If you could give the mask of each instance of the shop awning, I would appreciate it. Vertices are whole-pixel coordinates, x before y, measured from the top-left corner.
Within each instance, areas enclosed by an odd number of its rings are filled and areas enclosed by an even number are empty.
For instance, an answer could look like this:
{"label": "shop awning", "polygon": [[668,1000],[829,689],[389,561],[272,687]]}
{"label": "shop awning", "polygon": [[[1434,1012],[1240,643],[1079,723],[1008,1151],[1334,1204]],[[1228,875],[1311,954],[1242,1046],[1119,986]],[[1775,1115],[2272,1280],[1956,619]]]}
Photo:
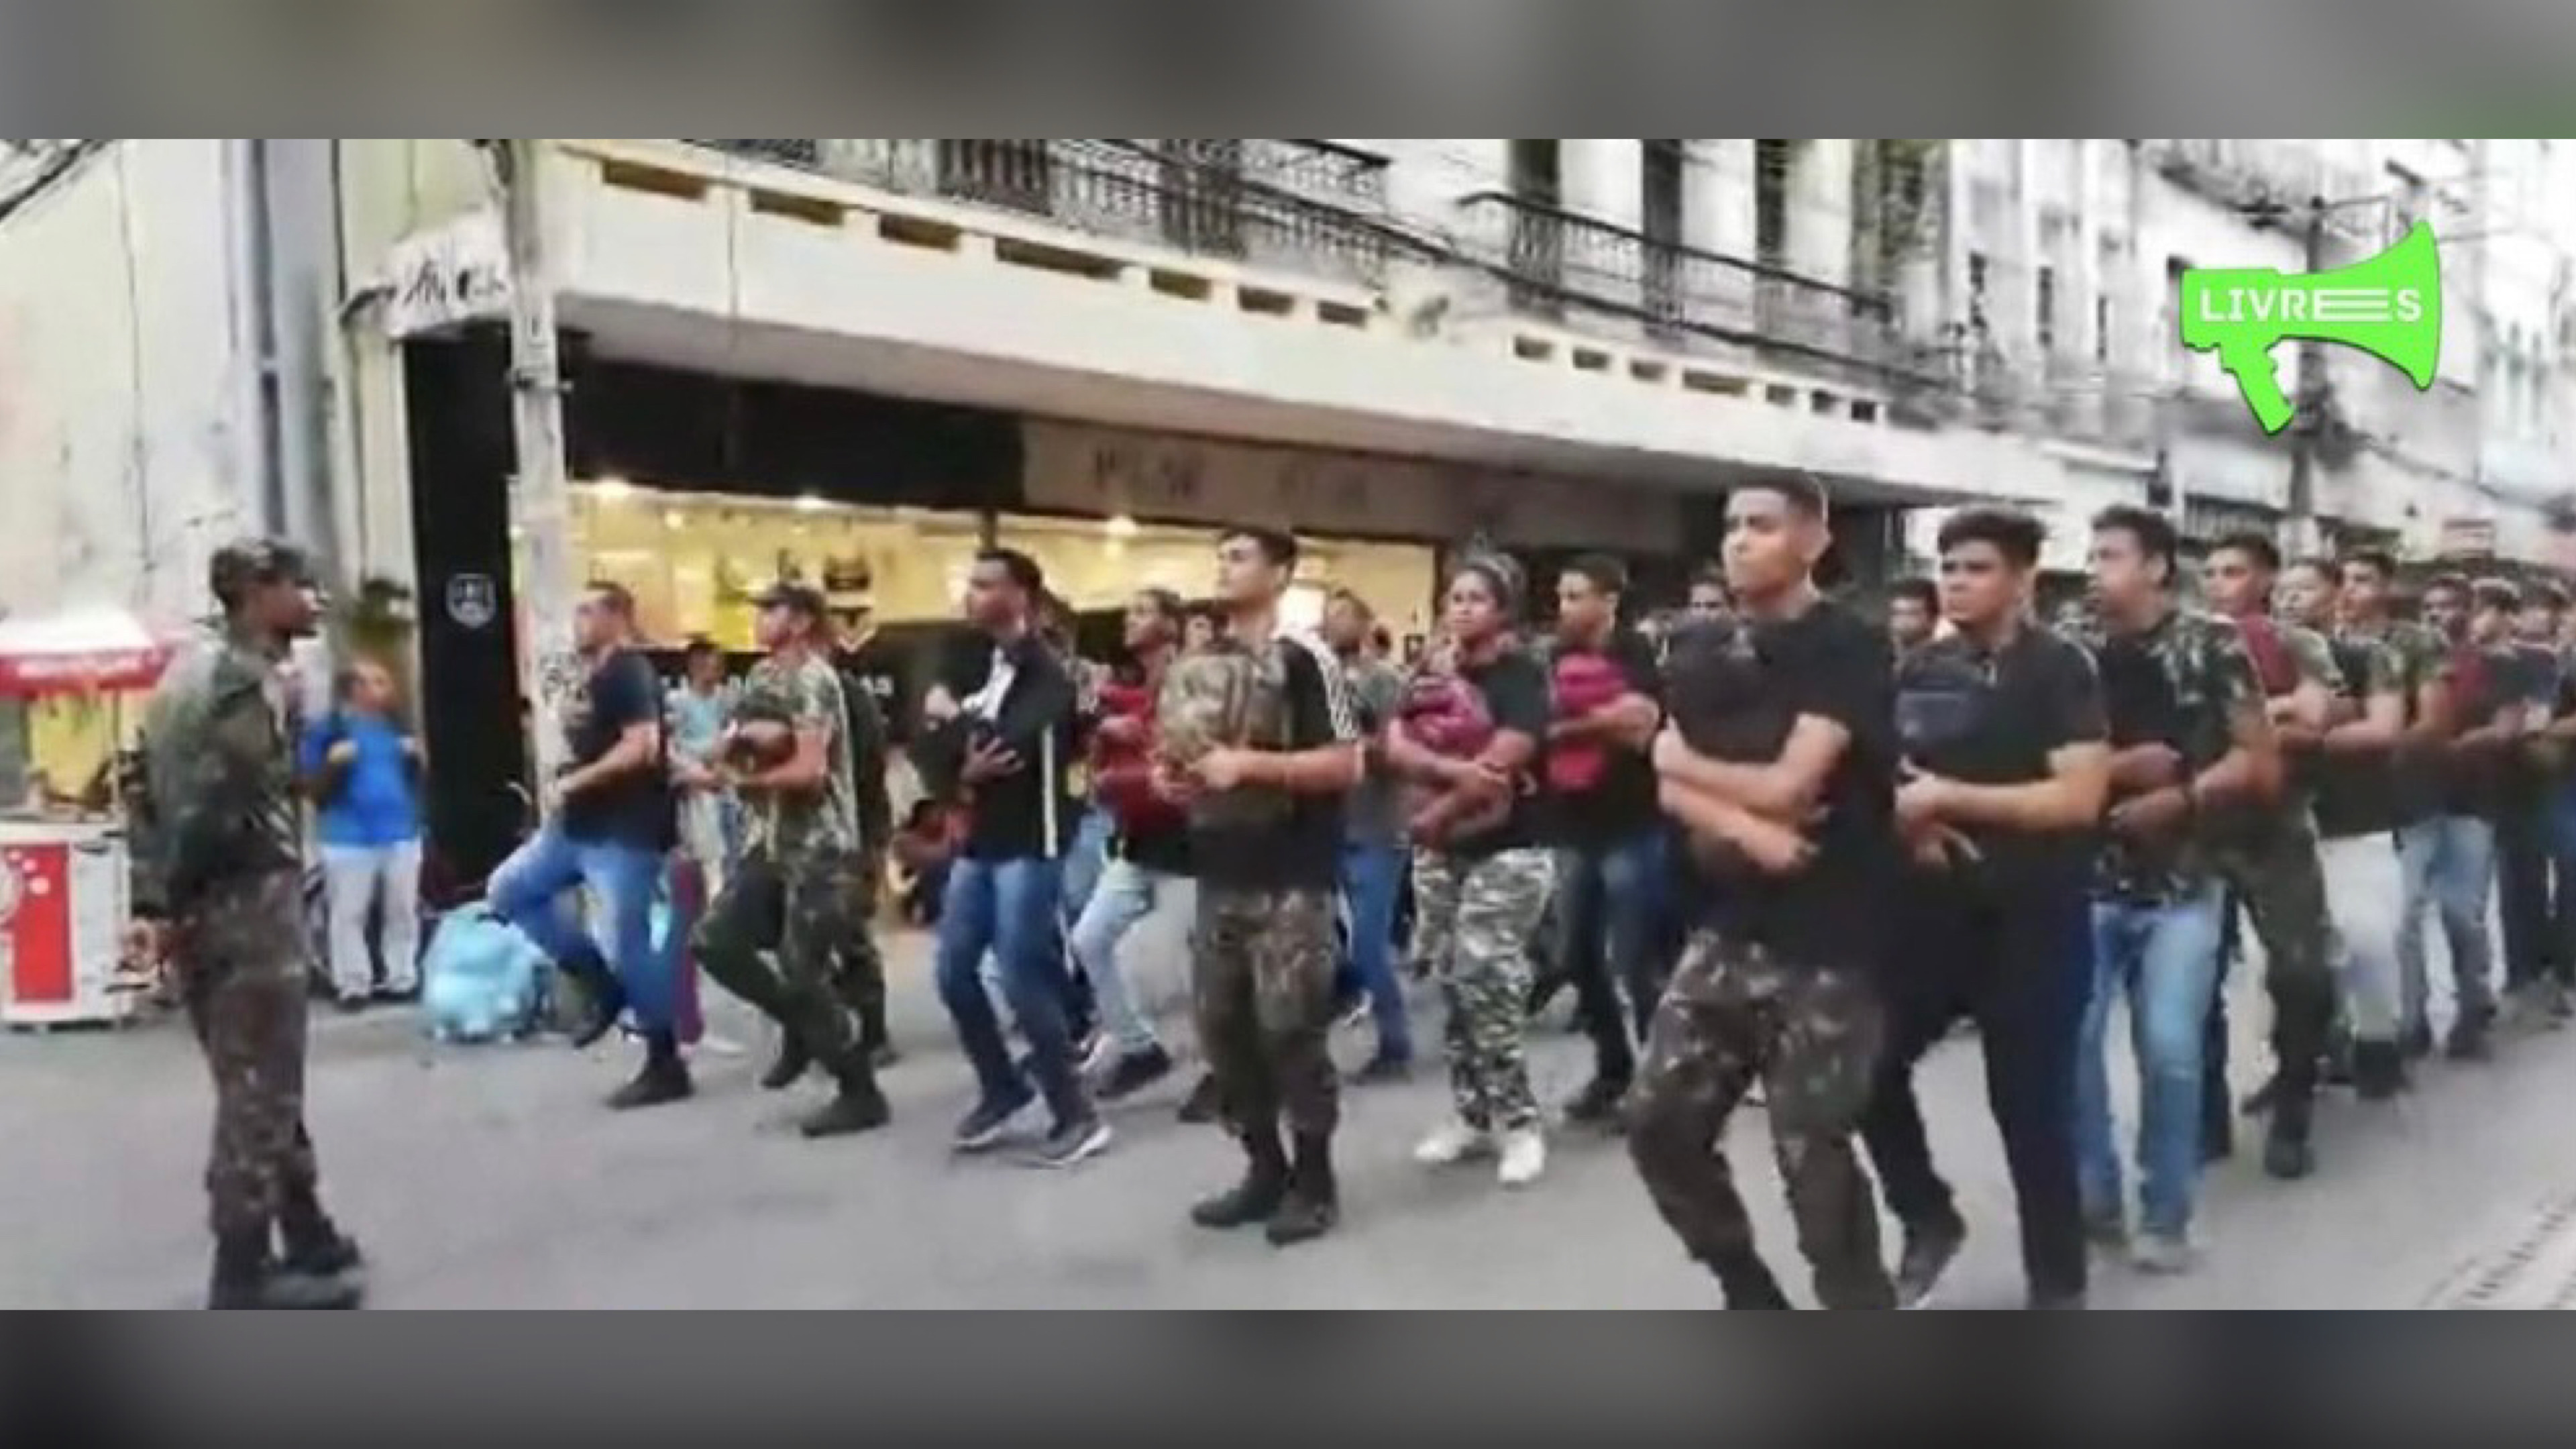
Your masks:
{"label": "shop awning", "polygon": [[172,654],[170,643],[129,612],[111,607],[0,619],[0,696],[25,698],[60,694],[147,689],[156,683]]}

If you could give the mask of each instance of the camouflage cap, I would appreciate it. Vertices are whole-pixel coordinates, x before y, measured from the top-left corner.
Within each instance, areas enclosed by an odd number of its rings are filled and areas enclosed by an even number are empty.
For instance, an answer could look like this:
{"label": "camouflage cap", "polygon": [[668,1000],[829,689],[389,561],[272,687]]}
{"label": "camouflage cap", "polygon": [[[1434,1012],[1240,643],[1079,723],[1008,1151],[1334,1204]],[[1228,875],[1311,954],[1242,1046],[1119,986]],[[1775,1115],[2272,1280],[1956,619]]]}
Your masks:
{"label": "camouflage cap", "polygon": [[237,605],[251,588],[265,584],[284,582],[310,586],[314,580],[309,559],[297,545],[271,538],[244,538],[220,546],[210,558],[208,578],[210,589],[218,603],[228,609]]}

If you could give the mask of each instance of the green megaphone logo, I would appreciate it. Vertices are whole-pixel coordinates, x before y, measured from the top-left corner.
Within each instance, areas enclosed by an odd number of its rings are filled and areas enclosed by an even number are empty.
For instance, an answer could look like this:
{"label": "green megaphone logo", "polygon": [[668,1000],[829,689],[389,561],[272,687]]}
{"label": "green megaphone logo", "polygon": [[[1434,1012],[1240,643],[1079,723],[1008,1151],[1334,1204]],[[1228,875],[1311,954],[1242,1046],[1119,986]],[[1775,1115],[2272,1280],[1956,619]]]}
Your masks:
{"label": "green megaphone logo", "polygon": [[2181,276],[2181,340],[2191,351],[2216,351],[2266,433],[2278,433],[2292,421],[2295,409],[2280,387],[2269,352],[2282,339],[2303,338],[2340,344],[2372,353],[2401,370],[2421,390],[2429,390],[2436,374],[2442,331],[2439,253],[2429,226],[2419,220],[2405,237],[2375,258],[2335,271],[2293,276],[2268,269],[2190,269]]}

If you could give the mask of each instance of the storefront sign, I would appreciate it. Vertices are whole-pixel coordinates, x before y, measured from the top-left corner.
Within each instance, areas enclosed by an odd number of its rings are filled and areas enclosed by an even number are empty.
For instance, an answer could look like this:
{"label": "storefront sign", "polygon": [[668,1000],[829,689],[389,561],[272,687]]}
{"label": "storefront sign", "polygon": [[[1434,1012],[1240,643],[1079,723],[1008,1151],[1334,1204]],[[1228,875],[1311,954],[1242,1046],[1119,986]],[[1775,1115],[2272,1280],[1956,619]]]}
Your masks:
{"label": "storefront sign", "polygon": [[2497,542],[2497,527],[2492,520],[2469,518],[2454,518],[2442,521],[2439,528],[2437,550],[2440,556],[2447,558],[2481,558],[2495,555]]}
{"label": "storefront sign", "polygon": [[1444,541],[1481,529],[1512,546],[1588,546],[1650,552],[1670,552],[1682,539],[1681,495],[1660,489],[1505,472],[1466,465],[1213,440],[1033,419],[1024,423],[1026,503],[1041,511],[1213,525],[1251,523],[1321,534]]}
{"label": "storefront sign", "polygon": [[498,217],[481,212],[398,243],[389,254],[385,327],[390,336],[401,339],[505,315],[512,297],[507,248]]}

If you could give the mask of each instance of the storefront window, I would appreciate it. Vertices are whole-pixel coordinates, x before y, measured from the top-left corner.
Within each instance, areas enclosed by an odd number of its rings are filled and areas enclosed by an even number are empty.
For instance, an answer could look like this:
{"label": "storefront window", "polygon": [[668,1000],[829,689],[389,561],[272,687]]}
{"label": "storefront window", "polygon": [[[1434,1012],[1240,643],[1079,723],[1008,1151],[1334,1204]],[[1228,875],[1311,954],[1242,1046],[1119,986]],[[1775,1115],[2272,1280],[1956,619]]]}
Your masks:
{"label": "storefront window", "polygon": [[[1186,525],[1141,524],[1125,519],[1076,519],[1013,515],[1000,520],[999,542],[1029,554],[1045,571],[1051,588],[1087,615],[1120,610],[1136,590],[1149,587],[1167,588],[1189,600],[1206,599],[1212,588],[1219,529]],[[1310,628],[1319,623],[1328,591],[1347,587],[1363,597],[1398,636],[1426,630],[1436,584],[1437,550],[1419,545],[1302,538],[1298,582],[1284,606],[1291,625]]]}

